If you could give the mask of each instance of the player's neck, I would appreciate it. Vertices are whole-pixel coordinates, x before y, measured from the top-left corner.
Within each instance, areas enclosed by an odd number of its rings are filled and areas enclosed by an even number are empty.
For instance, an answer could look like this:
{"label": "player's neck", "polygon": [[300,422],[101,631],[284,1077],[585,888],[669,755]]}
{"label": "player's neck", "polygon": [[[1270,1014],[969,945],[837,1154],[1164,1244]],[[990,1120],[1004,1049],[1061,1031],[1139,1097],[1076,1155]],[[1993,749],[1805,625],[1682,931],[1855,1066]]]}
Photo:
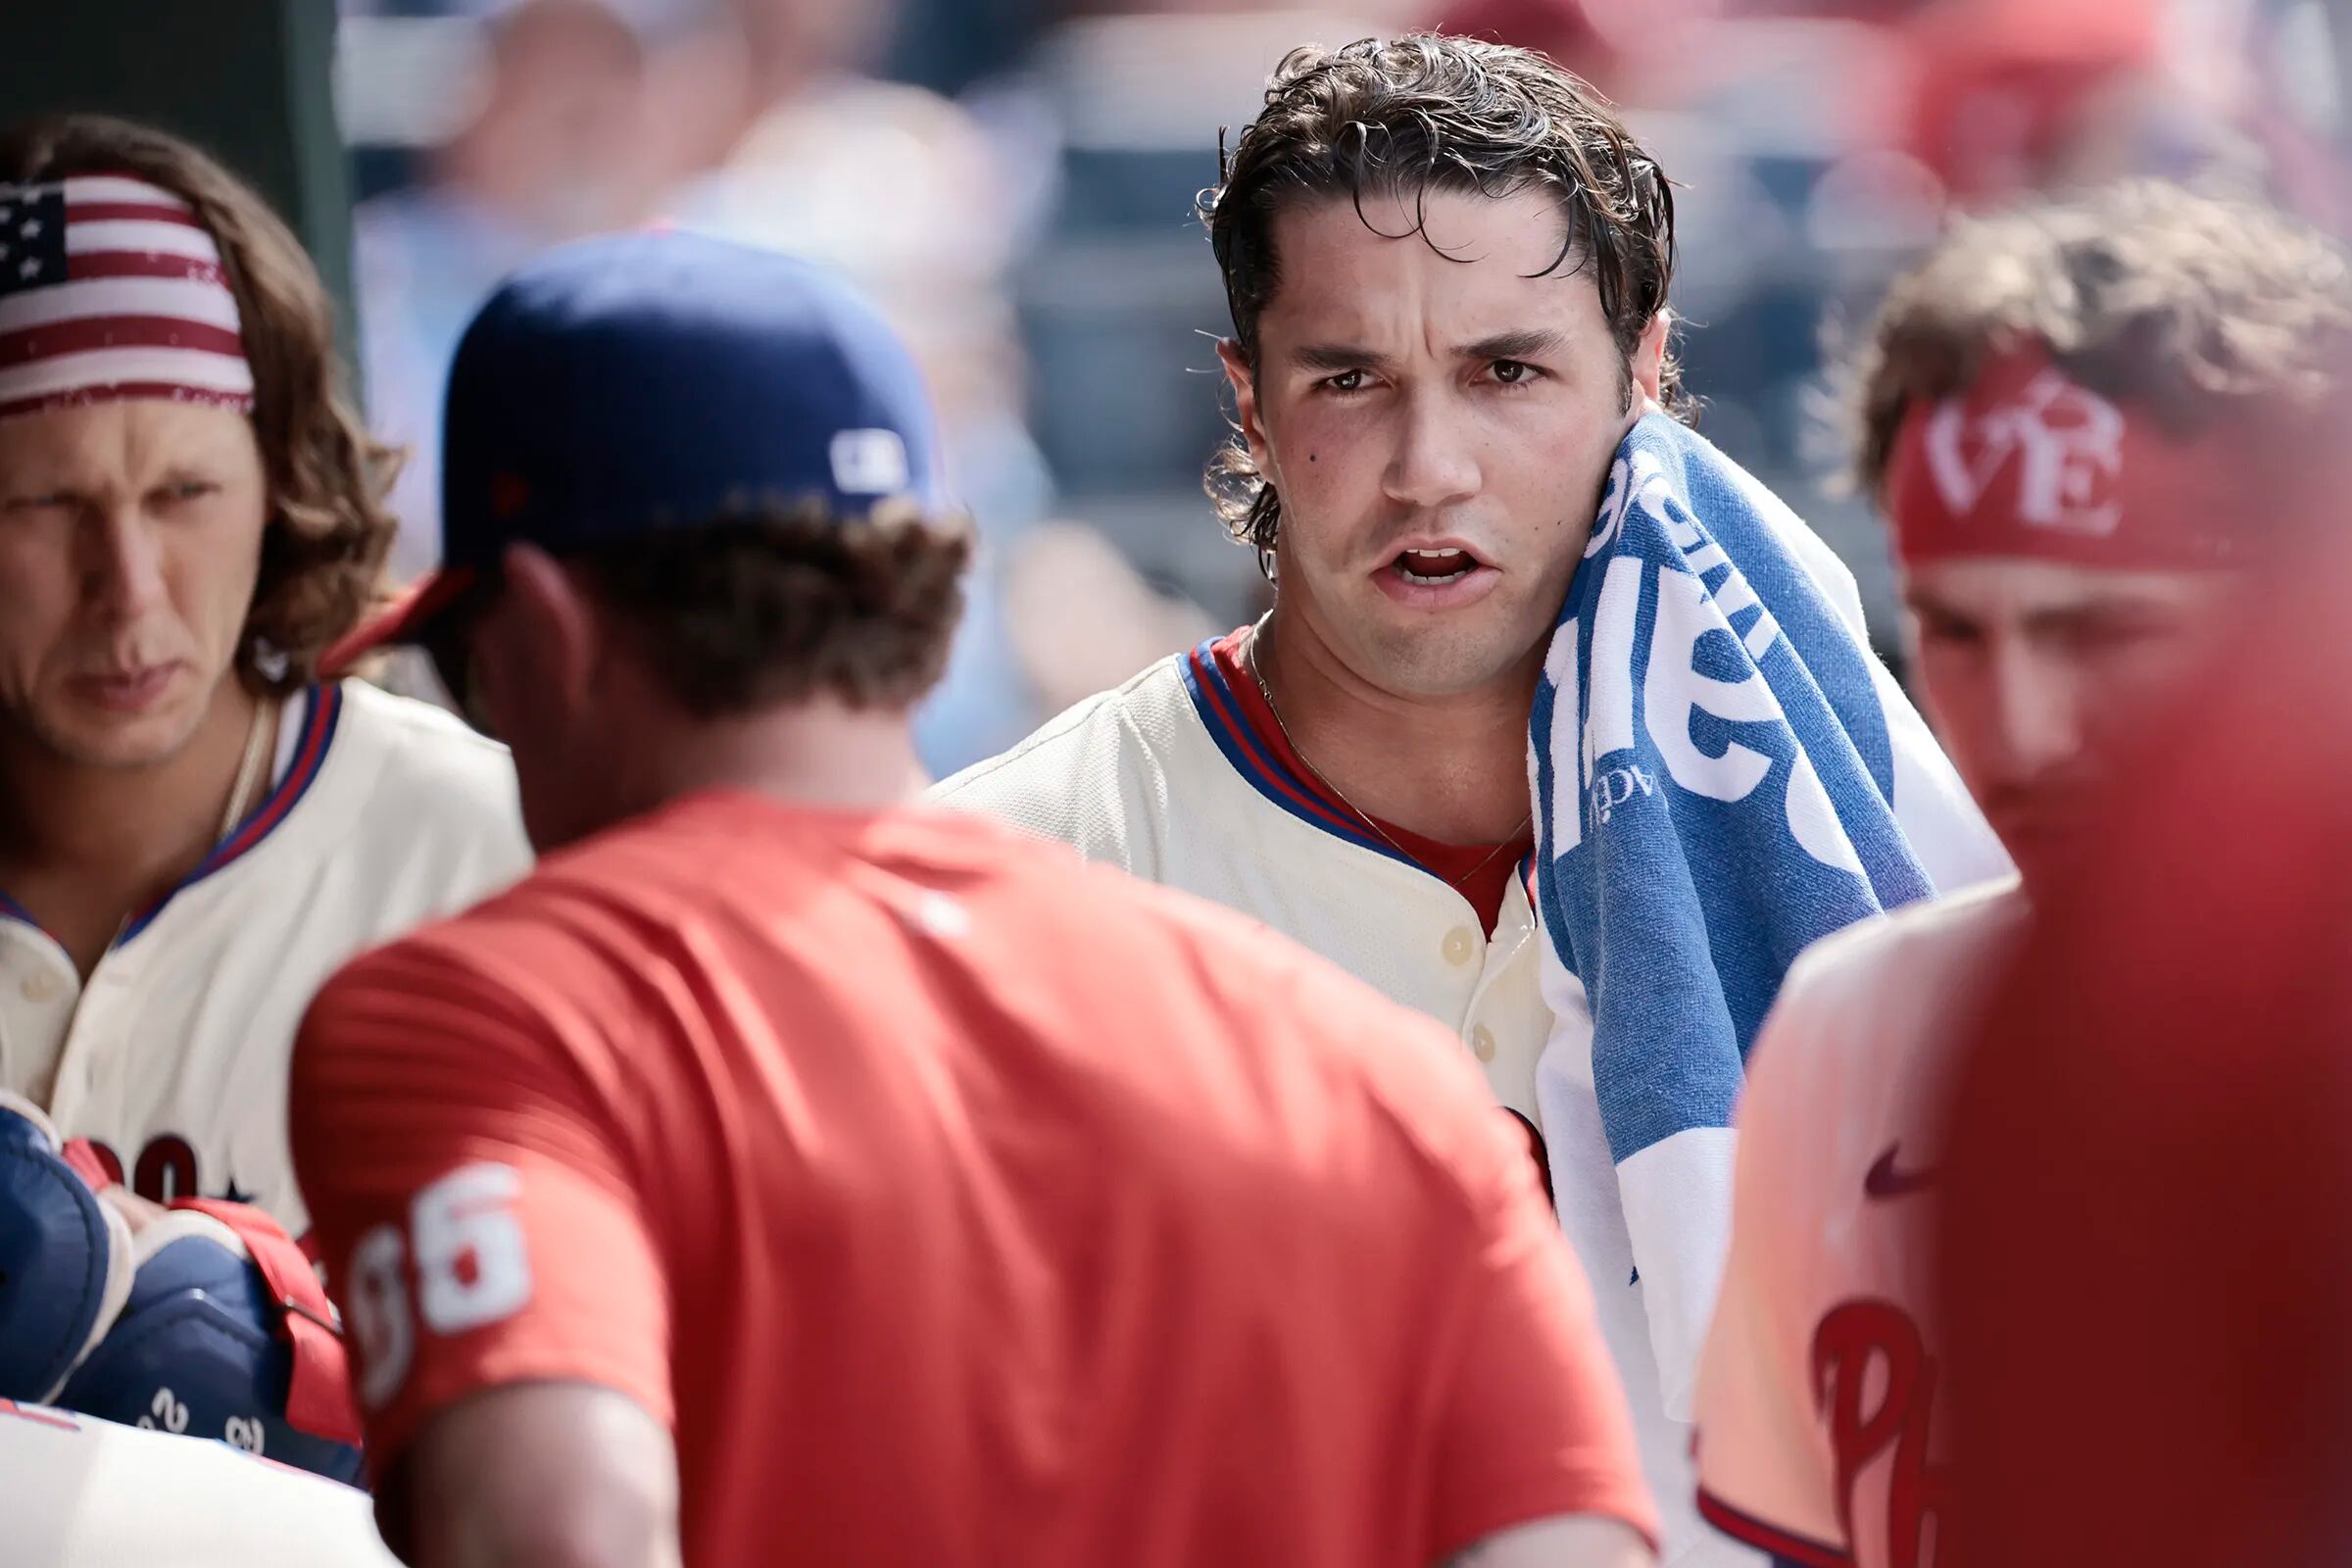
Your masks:
{"label": "player's neck", "polygon": [[636,750],[647,758],[633,792],[650,804],[707,790],[742,790],[768,796],[786,804],[839,810],[879,810],[912,802],[927,782],[904,710],[858,710],[829,699],[818,699],[758,713],[714,721],[683,720],[664,725],[662,738]]}
{"label": "player's neck", "polygon": [[1285,615],[1279,608],[1258,629],[1257,664],[1293,748],[1350,805],[1385,823],[1448,844],[1494,843],[1511,838],[1527,825],[1530,804],[1525,761],[1529,716],[1544,649],[1533,649],[1524,668],[1483,689],[1431,700],[1403,697],[1374,686],[1349,669],[1303,618]]}
{"label": "player's neck", "polygon": [[12,726],[0,727],[0,886],[63,943],[86,973],[127,916],[171,891],[216,847],[261,702],[232,675],[225,676],[191,739],[170,758],[147,767],[105,767],[74,762]]}

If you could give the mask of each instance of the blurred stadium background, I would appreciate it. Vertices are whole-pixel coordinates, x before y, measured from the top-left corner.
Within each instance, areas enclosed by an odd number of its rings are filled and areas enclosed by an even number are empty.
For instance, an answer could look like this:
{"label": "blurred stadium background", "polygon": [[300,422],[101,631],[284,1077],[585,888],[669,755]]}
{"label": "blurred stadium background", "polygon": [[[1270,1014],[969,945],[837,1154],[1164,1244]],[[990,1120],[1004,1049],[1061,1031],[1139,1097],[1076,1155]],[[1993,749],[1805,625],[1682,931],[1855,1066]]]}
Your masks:
{"label": "blurred stadium background", "polygon": [[1059,707],[1256,610],[1263,590],[1252,556],[1225,541],[1200,495],[1199,468],[1224,427],[1211,339],[1227,325],[1218,278],[1191,204],[1216,177],[1219,128],[1248,122],[1267,74],[1288,47],[1429,25],[1544,47],[1622,102],[1681,188],[1681,261],[1674,292],[1703,431],[1796,505],[1854,565],[1885,647],[1893,633],[1885,552],[1867,506],[1826,484],[1844,457],[1824,366],[1888,276],[1956,211],[2135,171],[2251,186],[2342,233],[2347,17],[2320,0],[1373,0],[1331,11],[1159,0],[345,0],[332,45],[334,97],[356,208],[352,276],[368,400],[381,429],[417,449],[402,489],[404,573],[428,565],[436,550],[432,435],[446,364],[463,321],[497,277],[538,248],[598,229],[665,220],[831,260],[882,300],[926,358],[951,437],[951,482],[980,523],[986,562],[951,678],[923,717],[927,760],[942,772],[1006,745]]}

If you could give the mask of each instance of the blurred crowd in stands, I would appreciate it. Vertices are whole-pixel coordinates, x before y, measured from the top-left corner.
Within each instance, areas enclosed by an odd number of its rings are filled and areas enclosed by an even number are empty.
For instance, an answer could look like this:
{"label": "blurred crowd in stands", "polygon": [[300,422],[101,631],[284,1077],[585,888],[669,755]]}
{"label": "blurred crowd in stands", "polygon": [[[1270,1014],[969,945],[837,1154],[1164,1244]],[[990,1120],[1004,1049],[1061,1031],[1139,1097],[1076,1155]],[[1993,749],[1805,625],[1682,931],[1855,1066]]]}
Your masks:
{"label": "blurred crowd in stands", "polygon": [[819,258],[843,269],[883,304],[924,357],[948,436],[948,480],[982,531],[983,564],[951,674],[921,717],[925,760],[942,774],[1012,743],[1050,712],[1263,607],[1255,558],[1225,540],[1199,492],[1200,467],[1224,429],[1213,339],[1230,325],[1193,198],[1216,179],[1219,129],[1249,121],[1267,74],[1288,47],[1430,26],[1540,47],[1602,86],[1684,182],[1675,303],[1702,431],[1807,514],[1854,567],[1884,647],[1893,643],[1885,545],[1865,506],[1815,480],[1839,466],[1843,439],[1824,373],[1841,328],[1955,212],[2139,171],[2253,188],[2341,234],[2344,40],[2319,0],[1371,0],[1329,11],[1163,0],[344,0],[336,91],[361,193],[357,270],[366,397],[378,429],[411,446],[395,568],[414,575],[437,554],[435,423],[455,337],[495,279],[543,247],[598,230],[667,221]]}

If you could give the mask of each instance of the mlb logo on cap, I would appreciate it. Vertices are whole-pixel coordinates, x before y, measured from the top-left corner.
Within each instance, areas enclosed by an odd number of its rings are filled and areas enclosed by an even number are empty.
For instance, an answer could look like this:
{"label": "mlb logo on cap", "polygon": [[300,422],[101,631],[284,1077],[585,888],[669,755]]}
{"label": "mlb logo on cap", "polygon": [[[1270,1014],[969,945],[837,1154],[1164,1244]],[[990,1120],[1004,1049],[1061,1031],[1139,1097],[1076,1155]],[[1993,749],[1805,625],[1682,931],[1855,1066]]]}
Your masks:
{"label": "mlb logo on cap", "polygon": [[834,437],[830,449],[835,487],[847,494],[883,496],[906,491],[910,481],[906,444],[897,431],[888,429],[844,430]]}
{"label": "mlb logo on cap", "polygon": [[331,674],[376,645],[414,639],[481,568],[494,565],[511,544],[531,543],[556,556],[816,501],[845,523],[895,498],[933,506],[936,447],[927,396],[911,355],[871,305],[822,269],[774,253],[675,230],[598,237],[556,249],[510,277],[479,311],[457,351],[446,408],[443,472],[444,567],[400,605],[330,651],[322,666]]}

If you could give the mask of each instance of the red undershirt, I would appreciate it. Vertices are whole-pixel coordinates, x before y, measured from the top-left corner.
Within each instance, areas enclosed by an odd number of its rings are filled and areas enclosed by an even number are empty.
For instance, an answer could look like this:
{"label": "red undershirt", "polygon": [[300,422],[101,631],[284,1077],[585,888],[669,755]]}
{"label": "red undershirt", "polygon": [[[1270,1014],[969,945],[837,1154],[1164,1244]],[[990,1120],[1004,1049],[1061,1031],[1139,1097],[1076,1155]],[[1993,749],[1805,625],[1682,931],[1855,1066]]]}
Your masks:
{"label": "red undershirt", "polygon": [[1240,716],[1273,760],[1298,786],[1342,814],[1368,825],[1374,837],[1390,840],[1425,870],[1455,888],[1477,912],[1490,939],[1497,923],[1504,895],[1533,845],[1532,829],[1507,846],[1493,843],[1453,846],[1369,816],[1340,797],[1307,767],[1289,742],[1242,655],[1251,629],[1246,626],[1216,641],[1210,649],[1234,695]]}

